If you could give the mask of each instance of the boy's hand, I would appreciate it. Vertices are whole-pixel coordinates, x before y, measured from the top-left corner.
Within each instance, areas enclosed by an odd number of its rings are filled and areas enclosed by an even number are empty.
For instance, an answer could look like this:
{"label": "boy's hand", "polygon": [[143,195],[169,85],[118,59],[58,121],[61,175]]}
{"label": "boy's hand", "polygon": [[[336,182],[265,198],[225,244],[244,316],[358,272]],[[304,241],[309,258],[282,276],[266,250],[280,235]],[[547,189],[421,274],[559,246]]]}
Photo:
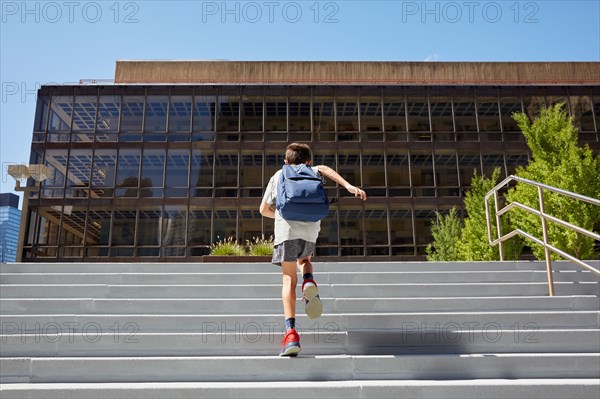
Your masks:
{"label": "boy's hand", "polygon": [[351,185],[347,185],[346,188],[350,193],[354,194],[354,196],[359,198],[363,200],[364,202],[367,198],[367,196],[365,192],[359,188]]}

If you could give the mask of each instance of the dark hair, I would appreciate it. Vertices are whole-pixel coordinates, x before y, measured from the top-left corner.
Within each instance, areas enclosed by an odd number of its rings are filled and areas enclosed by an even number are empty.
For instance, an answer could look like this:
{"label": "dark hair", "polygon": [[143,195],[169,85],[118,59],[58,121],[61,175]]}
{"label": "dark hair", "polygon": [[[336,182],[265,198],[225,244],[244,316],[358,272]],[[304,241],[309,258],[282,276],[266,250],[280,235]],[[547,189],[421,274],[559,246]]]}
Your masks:
{"label": "dark hair", "polygon": [[311,149],[307,144],[293,143],[286,147],[285,159],[287,160],[288,164],[300,164],[305,163],[312,160],[311,155]]}

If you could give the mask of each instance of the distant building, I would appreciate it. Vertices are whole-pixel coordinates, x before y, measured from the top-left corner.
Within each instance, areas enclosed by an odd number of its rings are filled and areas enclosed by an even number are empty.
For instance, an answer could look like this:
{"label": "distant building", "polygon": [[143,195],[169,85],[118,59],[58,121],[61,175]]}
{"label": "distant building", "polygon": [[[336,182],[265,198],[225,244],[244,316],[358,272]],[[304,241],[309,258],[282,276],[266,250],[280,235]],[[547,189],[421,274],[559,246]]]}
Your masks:
{"label": "distant building", "polygon": [[16,258],[17,249],[21,215],[21,212],[18,208],[19,202],[19,198],[17,195],[9,193],[2,193],[0,196],[0,263],[15,262]]}
{"label": "distant building", "polygon": [[210,252],[210,244],[231,236],[241,242],[273,233],[273,221],[262,217],[258,210],[264,189],[271,175],[282,166],[285,146],[291,142],[308,142],[314,150],[313,163],[333,166],[349,181],[365,190],[370,198],[363,204],[331,181],[326,184],[329,198],[336,199],[323,223],[315,254],[319,260],[423,260],[426,246],[431,240],[430,226],[437,210],[444,213],[456,206],[463,215],[463,195],[468,188],[474,171],[488,175],[498,166],[504,177],[529,161],[529,151],[523,135],[512,118],[513,112],[523,112],[533,119],[542,107],[562,102],[578,127],[580,141],[600,154],[600,62],[333,62],[117,61],[114,83],[83,81],[78,85],[43,85],[38,93],[30,162],[49,166],[51,175],[29,199],[23,261],[109,261],[194,262]]}

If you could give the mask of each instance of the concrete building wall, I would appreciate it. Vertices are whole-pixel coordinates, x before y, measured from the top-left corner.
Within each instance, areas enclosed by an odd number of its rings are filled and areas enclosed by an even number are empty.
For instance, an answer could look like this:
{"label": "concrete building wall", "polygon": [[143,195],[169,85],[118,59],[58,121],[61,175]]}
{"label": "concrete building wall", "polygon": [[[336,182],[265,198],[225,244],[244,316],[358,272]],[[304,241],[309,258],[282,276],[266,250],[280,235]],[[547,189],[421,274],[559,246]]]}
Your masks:
{"label": "concrete building wall", "polygon": [[533,84],[600,84],[600,63],[594,62],[290,62],[260,61],[116,61],[115,84],[138,83],[256,83],[349,84]]}

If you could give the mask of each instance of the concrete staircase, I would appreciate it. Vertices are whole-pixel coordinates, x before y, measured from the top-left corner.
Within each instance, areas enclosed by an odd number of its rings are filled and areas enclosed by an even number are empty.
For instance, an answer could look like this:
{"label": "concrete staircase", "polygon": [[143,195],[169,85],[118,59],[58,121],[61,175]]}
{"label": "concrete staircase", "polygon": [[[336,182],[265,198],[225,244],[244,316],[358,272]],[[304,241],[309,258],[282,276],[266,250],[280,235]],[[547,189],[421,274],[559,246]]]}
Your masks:
{"label": "concrete staircase", "polygon": [[299,301],[297,322],[301,334],[302,352],[298,358],[278,358],[283,327],[279,269],[269,264],[25,264],[0,265],[0,398],[281,398],[600,398],[600,324],[599,280],[592,274],[567,263],[555,263],[556,297],[548,298],[544,262],[470,263],[316,263],[315,275],[326,310],[320,319],[308,320]]}

